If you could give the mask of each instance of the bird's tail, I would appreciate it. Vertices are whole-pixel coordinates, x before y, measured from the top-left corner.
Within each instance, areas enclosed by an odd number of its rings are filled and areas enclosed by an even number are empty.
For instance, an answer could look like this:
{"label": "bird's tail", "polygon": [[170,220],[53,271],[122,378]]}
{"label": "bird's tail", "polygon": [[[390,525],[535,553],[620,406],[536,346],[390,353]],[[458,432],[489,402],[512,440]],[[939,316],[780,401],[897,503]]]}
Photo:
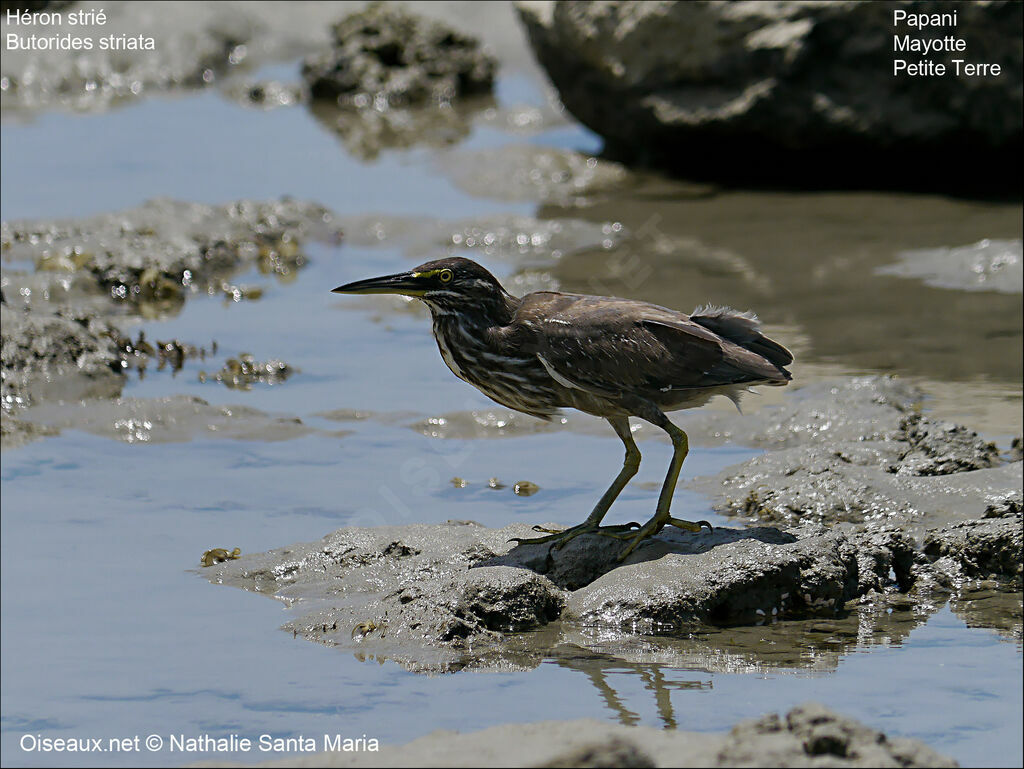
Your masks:
{"label": "bird's tail", "polygon": [[710,305],[697,307],[690,316],[690,320],[706,328],[719,336],[732,342],[761,356],[779,368],[788,380],[791,376],[783,367],[793,362],[793,356],[786,348],[763,335],[760,331],[760,324],[756,315],[752,312],[740,312],[728,307],[718,307]]}

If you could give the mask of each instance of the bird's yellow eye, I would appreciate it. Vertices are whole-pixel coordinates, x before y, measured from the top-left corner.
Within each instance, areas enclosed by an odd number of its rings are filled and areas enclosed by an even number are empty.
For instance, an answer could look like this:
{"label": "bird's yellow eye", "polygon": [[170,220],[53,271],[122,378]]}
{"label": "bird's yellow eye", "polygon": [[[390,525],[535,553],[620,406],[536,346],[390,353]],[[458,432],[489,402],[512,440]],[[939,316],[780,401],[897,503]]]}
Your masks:
{"label": "bird's yellow eye", "polygon": [[446,268],[441,270],[438,274],[438,279],[443,283],[447,283],[451,282],[454,276],[452,270]]}

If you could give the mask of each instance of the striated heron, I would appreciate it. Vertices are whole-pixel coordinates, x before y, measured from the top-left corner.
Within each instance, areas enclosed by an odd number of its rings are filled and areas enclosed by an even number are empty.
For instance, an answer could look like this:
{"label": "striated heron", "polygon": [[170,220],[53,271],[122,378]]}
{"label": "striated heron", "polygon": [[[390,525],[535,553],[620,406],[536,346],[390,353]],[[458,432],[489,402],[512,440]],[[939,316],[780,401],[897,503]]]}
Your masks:
{"label": "striated heron", "polygon": [[[485,268],[466,258],[448,258],[425,263],[412,271],[354,282],[332,289],[337,293],[359,294],[388,293],[420,298],[429,308],[440,353],[452,372],[503,406],[547,420],[559,409],[568,406],[606,419],[626,447],[623,467],[583,524],[559,532],[534,527],[550,536],[516,541],[529,543],[552,542],[557,548],[584,532],[595,532],[627,541],[621,561],[642,541],[670,525],[696,532],[711,524],[672,518],[669,507],[688,447],[687,434],[670,421],[665,412],[701,406],[715,395],[724,395],[735,401],[751,385],[786,385],[792,377],[784,367],[794,360],[788,350],[761,334],[756,316],[723,307],[702,307],[690,315],[645,302],[609,297],[541,291],[518,298],[509,294]],[[673,454],[653,517],[644,524],[600,526],[610,506],[638,469],[641,458],[627,419],[633,415],[666,430],[672,441]]]}

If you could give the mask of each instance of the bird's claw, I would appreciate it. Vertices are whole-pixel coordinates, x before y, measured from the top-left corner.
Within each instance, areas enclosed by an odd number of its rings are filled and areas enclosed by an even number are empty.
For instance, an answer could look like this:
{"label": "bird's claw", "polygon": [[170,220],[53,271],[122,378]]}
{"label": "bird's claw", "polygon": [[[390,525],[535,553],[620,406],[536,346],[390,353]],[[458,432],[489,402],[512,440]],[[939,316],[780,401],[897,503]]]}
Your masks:
{"label": "bird's claw", "polygon": [[666,523],[690,532],[699,533],[704,526],[711,533],[715,532],[712,526],[708,521],[704,520],[693,522],[681,519],[669,518]]}
{"label": "bird's claw", "polygon": [[552,543],[553,549],[560,549],[573,539],[582,534],[591,533],[618,539],[625,539],[634,531],[640,528],[640,524],[633,522],[625,524],[602,527],[594,524],[582,524],[562,530],[554,530],[535,525],[531,529],[542,532],[547,532],[549,536],[534,538],[512,538],[507,541],[518,544],[535,544]]}
{"label": "bird's claw", "polygon": [[705,520],[694,522],[669,517],[664,523],[659,523],[656,517],[642,527],[631,537],[628,545],[618,557],[618,561],[623,561],[635,550],[640,543],[659,532],[666,525],[671,525],[698,534],[705,526],[712,534],[714,530],[711,524]]}

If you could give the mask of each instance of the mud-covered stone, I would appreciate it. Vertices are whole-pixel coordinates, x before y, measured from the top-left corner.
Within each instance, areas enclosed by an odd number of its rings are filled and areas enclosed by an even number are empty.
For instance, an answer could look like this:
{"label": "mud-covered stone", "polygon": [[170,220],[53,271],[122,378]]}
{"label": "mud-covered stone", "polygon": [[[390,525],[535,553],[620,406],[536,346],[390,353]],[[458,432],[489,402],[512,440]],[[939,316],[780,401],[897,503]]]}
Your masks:
{"label": "mud-covered stone", "polygon": [[914,475],[942,475],[996,466],[1002,464],[996,444],[982,440],[976,433],[961,425],[933,420],[918,414],[910,414],[902,420],[903,440],[910,446],[910,451],[891,467],[889,471]]}
{"label": "mud-covered stone", "polygon": [[428,19],[390,3],[375,3],[335,23],[332,48],[306,58],[301,71],[312,97],[310,107],[315,118],[338,136],[350,153],[364,160],[373,160],[382,150],[425,145],[441,147],[455,143],[468,136],[474,117],[494,104],[490,97],[497,61],[483,50],[477,40],[438,21]]}
{"label": "mud-covered stone", "polygon": [[0,360],[2,366],[2,408],[5,418],[13,411],[47,399],[78,399],[90,397],[113,397],[119,394],[125,380],[116,339],[116,330],[102,319],[69,311],[61,314],[12,307],[5,303],[0,306]]}
{"label": "mud-covered stone", "polygon": [[802,385],[788,393],[785,401],[777,406],[761,409],[753,414],[701,411],[686,414],[686,429],[691,435],[705,440],[730,441],[740,444],[773,449],[790,448],[812,444],[843,444],[849,458],[858,464],[875,463],[861,458],[865,449],[857,444],[867,444],[868,449],[878,453],[878,462],[893,452],[907,451],[905,446],[886,446],[890,442],[899,441],[903,435],[902,420],[915,412],[925,395],[920,389],[897,378],[885,376],[864,376],[825,380]]}
{"label": "mud-covered stone", "polygon": [[644,769],[658,767],[653,759],[641,748],[632,742],[619,736],[612,736],[562,753],[536,766],[546,769]]}
{"label": "mud-covered stone", "polygon": [[[200,572],[212,581],[276,596],[291,605],[295,616],[283,628],[310,640],[350,651],[362,658],[390,659],[416,672],[531,669],[547,658],[572,666],[580,647],[612,659],[723,670],[819,667],[834,668],[844,647],[834,639],[848,639],[847,646],[903,637],[939,608],[932,593],[917,591],[916,582],[933,587],[928,559],[904,530],[891,526],[829,528],[809,525],[787,531],[766,527],[694,533],[666,531],[644,543],[620,563],[621,541],[593,534],[581,534],[562,548],[509,541],[537,535],[525,523],[494,530],[466,520],[447,524],[343,528],[316,542],[302,543],[217,564]],[[1016,629],[1020,616],[1006,618],[1004,604],[992,601],[974,611],[975,621]],[[772,624],[777,643],[767,650],[754,626]],[[825,642],[834,653],[831,662],[816,652]],[[1006,590],[1002,581],[986,589]]]}
{"label": "mud-covered stone", "polygon": [[1019,436],[1012,440],[1011,446],[1008,454],[1009,461],[1015,462],[1024,460],[1024,439]]}
{"label": "mud-covered stone", "polygon": [[[308,3],[298,12],[288,4],[229,2],[197,4],[173,1],[156,3],[114,2],[82,9],[103,12],[72,24],[70,16],[75,9],[56,8],[62,16],[45,24],[46,36],[79,37],[95,41],[91,50],[47,48],[44,55],[27,45],[5,47],[0,68],[0,85],[6,110],[30,112],[53,108],[96,111],[170,91],[206,88],[228,81],[242,70],[251,71],[273,60],[290,60],[316,46],[328,43],[328,24],[338,15],[332,4]],[[7,23],[6,14],[0,14],[0,34],[29,38],[25,26]],[[38,36],[41,26],[30,27]]]}
{"label": "mud-covered stone", "polygon": [[514,548],[509,538],[526,536],[530,528],[521,524],[492,530],[471,522],[452,521],[446,524],[341,529],[317,542],[299,544],[204,569],[202,574],[216,581],[300,601],[307,612],[284,627],[315,641],[397,661],[412,669],[441,672],[488,665],[488,660],[501,659],[500,666],[508,665],[500,647],[504,634],[538,628],[560,617],[565,595],[548,578],[529,569],[483,565],[498,554]]}
{"label": "mud-covered stone", "polygon": [[[854,543],[840,532],[815,533],[800,540],[790,534],[788,542],[771,542],[736,532],[734,541],[690,554],[669,552],[651,560],[625,564],[570,594],[566,616],[579,622],[630,628],[644,632],[670,632],[692,624],[749,624],[790,617],[836,612],[850,599],[861,594],[860,564]],[[871,566],[888,574],[889,563]],[[877,583],[877,572],[875,578],[863,580],[866,587]],[[654,544],[655,553],[665,545]]]}
{"label": "mud-covered stone", "polygon": [[883,443],[871,445],[862,443],[851,446],[855,454],[845,448],[815,445],[769,452],[722,473],[719,480],[699,480],[693,485],[710,490],[715,487],[721,501],[719,508],[729,513],[784,526],[792,526],[807,522],[859,522],[885,519],[896,515],[911,516],[916,510],[904,495],[898,494],[886,471],[876,466],[864,465],[869,461],[897,456],[898,448]]}
{"label": "mud-covered stone", "polygon": [[16,220],[3,222],[0,235],[7,259],[33,261],[38,271],[71,272],[80,280],[87,280],[116,307],[148,317],[160,317],[177,312],[191,292],[221,290],[221,279],[240,269],[255,266],[263,274],[289,276],[306,262],[300,246],[305,238],[340,238],[331,213],[318,205],[286,199],[272,202],[242,201],[216,206],[160,199],[124,211],[79,219],[53,220]]}
{"label": "mud-covered stone", "polygon": [[[916,62],[912,54],[893,54],[894,34],[902,40],[914,30],[893,27],[892,5],[881,3],[774,3],[517,2],[534,49],[569,111],[604,138],[610,156],[672,172],[689,179],[817,186],[856,185],[928,188],[941,185],[950,191],[1014,189],[1002,165],[1021,155],[1021,4],[1010,2],[975,4],[917,2],[903,5],[908,13],[958,12],[956,33],[974,42],[973,55],[1002,68],[999,77],[932,77],[928,89],[910,87],[906,70],[894,74],[896,61]],[[937,156],[963,160],[934,164]]]}
{"label": "mud-covered stone", "polygon": [[[152,319],[174,314],[194,292],[225,292],[225,277],[235,271],[254,267],[266,275],[289,279],[305,262],[301,244],[306,238],[337,239],[342,235],[329,212],[318,205],[286,199],[266,203],[245,201],[213,206],[158,199],[129,210],[78,219],[10,220],[0,224],[0,238],[6,263],[28,262],[36,266],[33,275],[5,270],[2,335],[2,407],[6,418],[15,409],[53,405],[53,410],[33,411],[31,421],[40,420],[36,429],[23,414],[3,426],[5,447],[53,433],[55,428],[73,426],[69,418],[81,419],[76,427],[143,443],[166,427],[176,441],[205,428],[197,422],[208,415],[211,431],[224,424],[224,414],[200,414],[208,404],[160,398],[147,404],[134,399],[116,402],[125,412],[111,415],[112,399],[120,395],[128,370],[143,372],[150,363],[177,371],[186,358],[205,355],[205,349],[175,340],[146,340],[141,331],[135,341],[115,327],[116,317],[126,312]],[[240,385],[253,381],[282,382],[291,369],[276,360],[261,366],[244,356],[237,366]],[[271,419],[254,410],[255,423],[246,431],[234,416],[229,434],[258,434]],[[78,407],[80,401],[89,401],[94,407]],[[281,435],[294,435],[296,431],[285,429]]]}
{"label": "mud-covered stone", "polygon": [[379,752],[364,753],[349,761],[336,752],[304,756],[305,767],[348,765],[370,767],[489,766],[570,767],[956,767],[957,763],[911,738],[893,738],[815,703],[804,703],[782,716],[774,713],[738,723],[729,733],[693,732],[588,719],[504,724],[473,732],[437,731],[402,745],[384,745]]}
{"label": "mud-covered stone", "polygon": [[460,644],[491,633],[514,632],[534,629],[560,616],[564,598],[549,580],[529,571],[507,567],[492,567],[465,572],[435,585],[421,584],[404,589],[394,602],[392,595],[384,598],[388,634],[394,635],[415,632],[429,641]]}
{"label": "mud-covered stone", "polygon": [[463,96],[491,92],[497,61],[482,51],[478,41],[441,23],[417,15],[391,4],[374,3],[363,10],[345,17],[333,26],[333,46],[329,51],[307,58],[301,70],[314,98],[339,100],[342,105],[359,109],[370,108],[380,110],[395,107],[445,105]]}
{"label": "mud-covered stone", "polygon": [[904,738],[891,738],[852,719],[839,715],[818,703],[807,703],[793,709],[783,717],[776,714],[769,714],[759,719],[743,722],[732,729],[717,756],[720,766],[784,767],[789,766],[863,766],[867,767],[958,766],[956,762],[940,755],[916,740]]}
{"label": "mud-covered stone", "polygon": [[1009,580],[1019,585],[1024,571],[1024,520],[1022,516],[1021,495],[1019,491],[1014,495],[990,505],[983,518],[958,522],[929,532],[924,542],[923,552],[933,571],[943,575],[950,584],[961,578]]}
{"label": "mud-covered stone", "polygon": [[981,516],[990,499],[1020,487],[1020,466],[1003,461],[996,446],[967,428],[921,415],[916,409],[921,392],[888,377],[865,377],[834,382],[818,382],[798,391],[781,406],[763,409],[749,417],[717,413],[693,418],[685,424],[691,436],[720,435],[739,440],[746,431],[749,443],[774,449],[711,477],[696,478],[687,485],[714,497],[717,510],[786,527],[818,523],[889,521],[921,529],[961,518]]}
{"label": "mud-covered stone", "polygon": [[896,526],[875,526],[849,534],[858,563],[858,594],[865,595],[873,591],[881,593],[895,585],[899,590],[906,591],[912,586],[914,579],[914,568],[918,555],[917,544],[907,532]]}

